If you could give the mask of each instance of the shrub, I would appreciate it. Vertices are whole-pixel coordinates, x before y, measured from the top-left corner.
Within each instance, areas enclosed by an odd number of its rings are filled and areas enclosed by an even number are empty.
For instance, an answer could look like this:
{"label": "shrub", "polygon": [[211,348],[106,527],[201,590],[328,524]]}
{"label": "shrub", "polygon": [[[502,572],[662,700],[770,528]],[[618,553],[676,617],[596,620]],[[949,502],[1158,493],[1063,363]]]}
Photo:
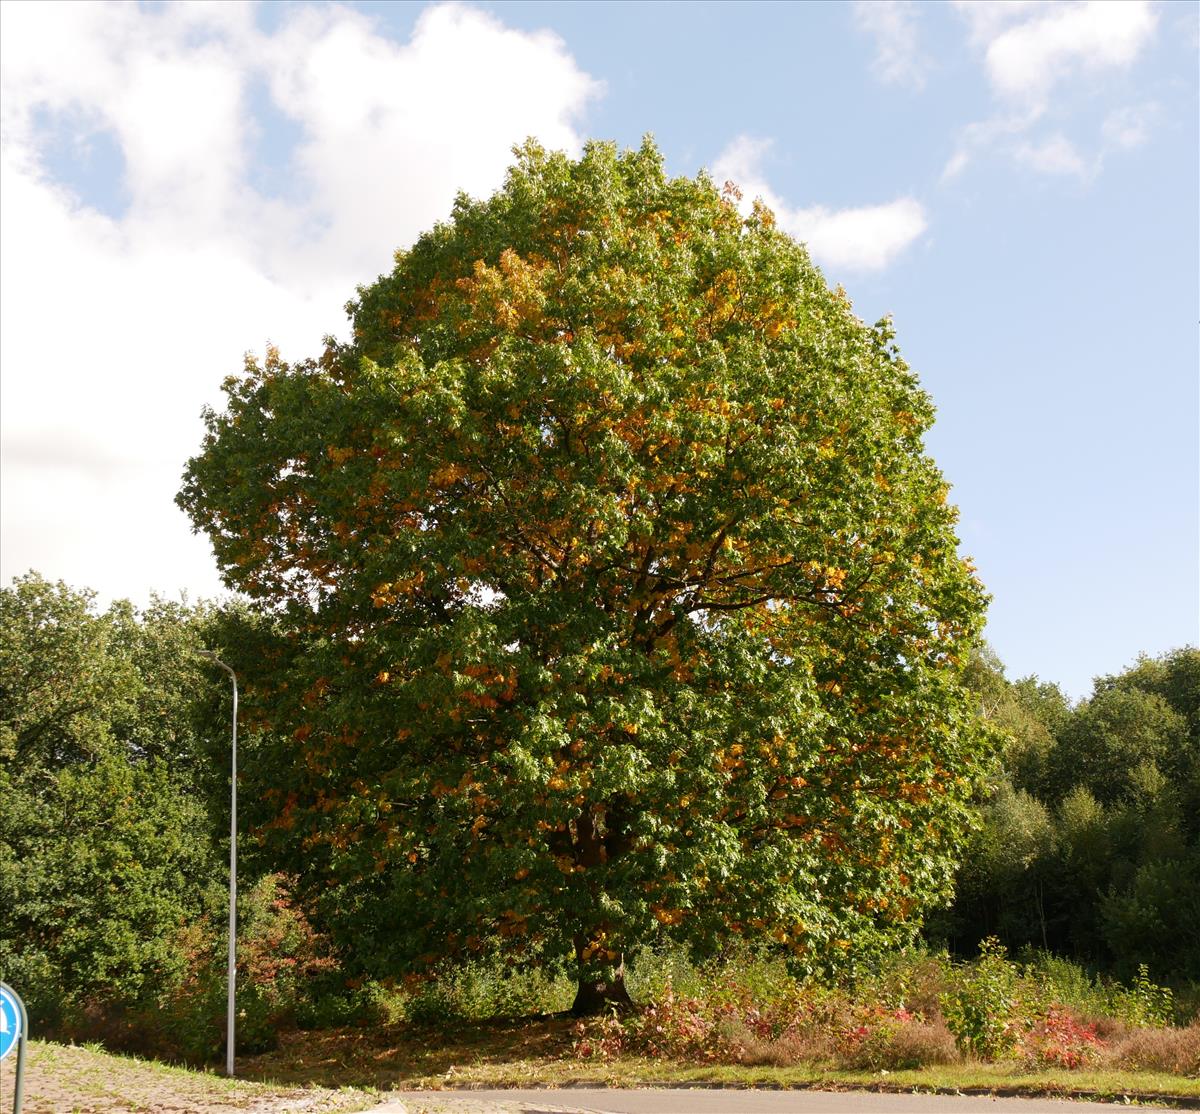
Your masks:
{"label": "shrub", "polygon": [[658,1001],[628,1019],[625,1024],[630,1047],[646,1056],[704,1062],[737,1059],[736,1027],[720,1022],[734,1020],[756,1028],[761,1035],[763,1027],[756,1011],[751,1009],[749,1017],[738,1017],[736,1010],[716,1008],[698,998],[678,996],[669,987]]}
{"label": "shrub", "polygon": [[606,1058],[624,1053],[698,1063],[733,1062],[782,1066],[799,1063],[830,1063],[846,1068],[897,1070],[953,1061],[959,1058],[953,1038],[942,1022],[927,1022],[903,1009],[852,1002],[835,992],[815,987],[793,988],[790,994],[777,994],[774,1003],[756,1004],[745,987],[730,982],[721,1001],[680,994],[669,985],[658,999],[639,1013],[623,1017],[613,1015],[577,1023],[572,1054],[582,1058]]}
{"label": "shrub", "polygon": [[1129,988],[1120,990],[1113,996],[1112,1013],[1133,1027],[1162,1027],[1169,1024],[1174,1014],[1174,998],[1170,988],[1157,985],[1150,980],[1147,965],[1143,963],[1138,965],[1138,974]]}
{"label": "shrub", "polygon": [[1066,1007],[1073,1013],[1090,1021],[1107,1015],[1112,1011],[1113,988],[1095,979],[1085,969],[1069,960],[1044,952],[1028,952],[1022,965],[1021,996],[1027,1010],[1042,1014],[1052,1006]]}
{"label": "shrub", "polygon": [[350,1026],[383,1026],[396,1024],[407,1016],[407,995],[376,981],[348,982],[340,971],[335,969],[308,982],[305,987],[303,996],[297,998],[294,1014],[296,1027],[303,1030],[318,1030]]}
{"label": "shrub", "polygon": [[702,997],[678,992],[669,983],[657,999],[639,1011],[624,1017],[612,1016],[578,1022],[575,1028],[574,1054],[585,1058],[627,1052],[650,1057],[702,1062],[783,1062],[776,1046],[789,1048],[808,1038],[814,1030],[828,1029],[831,1015],[823,994],[781,996],[772,1003],[757,1004],[748,988],[731,981],[722,986],[721,993]]}
{"label": "shrub", "polygon": [[882,1065],[892,1070],[924,1067],[930,1065],[954,1063],[961,1058],[955,1039],[943,1021],[925,1022],[913,1020],[897,1028],[893,1034],[887,1050],[886,1062]]}
{"label": "shrub", "polygon": [[916,1015],[931,1020],[941,1018],[940,998],[950,990],[954,978],[952,965],[947,954],[930,953],[920,949],[908,949],[894,953],[887,958],[877,974],[859,981],[858,989],[860,997],[874,997],[884,1004],[897,1008],[903,1008]]}
{"label": "shrub", "polygon": [[943,1022],[928,1023],[902,1009],[889,1011],[876,1006],[872,1009],[858,1009],[857,1023],[845,1033],[838,1054],[839,1065],[849,1068],[877,1070],[899,1070],[917,1068],[930,1064],[955,1062],[959,1057],[955,1039]]}
{"label": "shrub", "polygon": [[[1076,964],[1042,955],[1022,967],[1012,964],[996,940],[987,940],[975,962],[952,968],[945,958],[918,953],[899,956],[857,987],[854,995],[833,986],[798,982],[783,972],[767,983],[771,960],[754,957],[731,969],[714,963],[697,967],[678,957],[655,956],[652,970],[661,975],[673,965],[689,979],[686,993],[673,986],[669,978],[653,1002],[639,1012],[578,1022],[572,1054],[589,1059],[626,1054],[696,1063],[739,1063],[764,1065],[825,1064],[851,1070],[902,1070],[955,1062],[965,1054],[991,1060],[1012,1057],[1029,1067],[1079,1069],[1110,1059],[1172,1071],[1195,1070],[1200,1022],[1188,1030],[1144,1029],[1130,1034],[1124,1020],[1110,1016],[1117,1003],[1128,1014],[1160,1019],[1171,1002],[1168,992],[1150,982],[1145,971],[1130,989],[1094,980]],[[929,1004],[927,1013],[909,1008],[916,1000]],[[1064,991],[1069,1001],[1055,1000],[1054,991]]]}
{"label": "shrub", "polygon": [[761,952],[745,946],[732,946],[720,956],[703,963],[695,963],[682,947],[667,946],[656,949],[641,949],[632,958],[626,971],[626,984],[633,1001],[655,1001],[669,988],[676,994],[720,1001],[752,1001],[762,1004],[771,1003],[794,992],[796,983],[782,957]]}
{"label": "shrub", "polygon": [[784,1067],[802,1063],[811,1064],[837,1061],[833,1040],[822,1034],[788,1033],[774,1040],[761,1040],[748,1031],[735,1031],[733,1035],[741,1050],[739,1059],[742,1064]]}
{"label": "shrub", "polygon": [[1020,1045],[1023,1058],[1029,1066],[1058,1067],[1073,1069],[1095,1063],[1100,1059],[1103,1043],[1097,1034],[1096,1025],[1082,1022],[1062,1006],[1054,1005],[1022,1035]]}
{"label": "shrub", "polygon": [[980,955],[976,961],[958,971],[954,987],[940,999],[947,1026],[961,1052],[989,1060],[1002,1058],[1016,1048],[1019,1031],[1015,1021],[1017,971],[1007,959],[1004,947],[992,936],[981,942]]}
{"label": "shrub", "polygon": [[411,982],[404,1012],[409,1020],[429,1024],[452,1020],[481,1020],[493,1017],[514,1017],[556,1012],[570,1008],[574,993],[574,986],[543,968],[517,968],[496,955],[457,964],[441,963],[429,978]]}

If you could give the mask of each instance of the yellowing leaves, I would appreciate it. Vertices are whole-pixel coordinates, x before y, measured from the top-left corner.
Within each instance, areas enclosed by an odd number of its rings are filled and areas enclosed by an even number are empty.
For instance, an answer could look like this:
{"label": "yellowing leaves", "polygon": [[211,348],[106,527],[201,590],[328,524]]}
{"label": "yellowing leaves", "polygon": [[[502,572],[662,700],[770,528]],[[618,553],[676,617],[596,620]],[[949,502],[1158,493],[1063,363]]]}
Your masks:
{"label": "yellowing leaves", "polygon": [[381,608],[395,603],[402,598],[412,594],[422,586],[425,580],[425,574],[423,570],[419,570],[410,576],[393,582],[385,582],[380,584],[373,590],[371,598],[374,607]]}
{"label": "yellowing leaves", "polygon": [[738,311],[741,295],[740,285],[741,281],[739,273],[732,269],[726,269],[716,276],[705,296],[710,308],[710,319],[713,325],[718,327],[730,321]]}
{"label": "yellowing leaves", "polygon": [[469,474],[469,470],[462,464],[458,462],[450,462],[443,465],[432,473],[430,477],[430,483],[434,486],[442,488],[450,487]]}
{"label": "yellowing leaves", "polygon": [[510,247],[500,253],[497,267],[491,267],[483,260],[476,260],[471,277],[459,279],[456,284],[471,306],[487,315],[496,326],[505,331],[514,331],[521,327],[534,327],[540,324],[546,297],[543,281],[551,265],[547,260],[539,258],[524,259]]}

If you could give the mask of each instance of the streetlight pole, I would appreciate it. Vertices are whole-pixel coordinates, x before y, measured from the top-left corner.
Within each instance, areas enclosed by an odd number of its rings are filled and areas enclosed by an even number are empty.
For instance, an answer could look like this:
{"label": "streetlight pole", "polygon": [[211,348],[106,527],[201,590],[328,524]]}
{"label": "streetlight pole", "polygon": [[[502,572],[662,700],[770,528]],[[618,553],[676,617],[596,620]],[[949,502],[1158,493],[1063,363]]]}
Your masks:
{"label": "streetlight pole", "polygon": [[237,677],[233,670],[210,651],[200,650],[200,655],[214,663],[227,673],[231,679],[233,692],[230,840],[229,909],[227,998],[227,1035],[226,1074],[231,1078],[234,1074],[235,1040],[236,927],[237,867],[237,739],[238,693]]}

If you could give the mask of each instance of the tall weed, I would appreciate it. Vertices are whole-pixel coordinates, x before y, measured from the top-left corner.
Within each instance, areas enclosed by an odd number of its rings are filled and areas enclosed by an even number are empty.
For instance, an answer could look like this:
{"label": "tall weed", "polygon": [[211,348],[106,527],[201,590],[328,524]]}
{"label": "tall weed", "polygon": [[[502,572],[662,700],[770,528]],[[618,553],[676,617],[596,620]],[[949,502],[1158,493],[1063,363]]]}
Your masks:
{"label": "tall weed", "polygon": [[1001,1059],[1014,1052],[1019,1041],[1019,1029],[1016,1021],[1018,972],[1006,957],[1006,950],[995,937],[989,937],[981,943],[979,959],[958,970],[951,988],[941,996],[940,1003],[947,1025],[961,1052],[986,1060]]}

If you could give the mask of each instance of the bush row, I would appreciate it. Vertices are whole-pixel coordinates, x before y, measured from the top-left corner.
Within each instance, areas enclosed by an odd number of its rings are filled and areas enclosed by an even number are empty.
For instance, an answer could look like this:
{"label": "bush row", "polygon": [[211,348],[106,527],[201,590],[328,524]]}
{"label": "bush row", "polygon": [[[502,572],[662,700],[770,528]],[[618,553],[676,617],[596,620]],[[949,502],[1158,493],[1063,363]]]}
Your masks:
{"label": "bush row", "polygon": [[1172,992],[1151,982],[1144,968],[1130,986],[1094,980],[1079,968],[1060,959],[1037,957],[1026,963],[1013,963],[996,940],[988,940],[975,961],[957,964],[944,955],[916,952],[895,955],[880,971],[845,987],[792,980],[781,962],[748,957],[697,968],[676,957],[644,957],[635,967],[652,1002],[638,1011],[582,1021],[575,1026],[573,1053],[583,1059],[628,1054],[696,1063],[819,1064],[847,1069],[900,1070],[969,1060],[1014,1061],[1030,1068],[1080,1068],[1106,1065],[1189,1074],[1200,1073],[1200,1021],[1177,1027]]}

